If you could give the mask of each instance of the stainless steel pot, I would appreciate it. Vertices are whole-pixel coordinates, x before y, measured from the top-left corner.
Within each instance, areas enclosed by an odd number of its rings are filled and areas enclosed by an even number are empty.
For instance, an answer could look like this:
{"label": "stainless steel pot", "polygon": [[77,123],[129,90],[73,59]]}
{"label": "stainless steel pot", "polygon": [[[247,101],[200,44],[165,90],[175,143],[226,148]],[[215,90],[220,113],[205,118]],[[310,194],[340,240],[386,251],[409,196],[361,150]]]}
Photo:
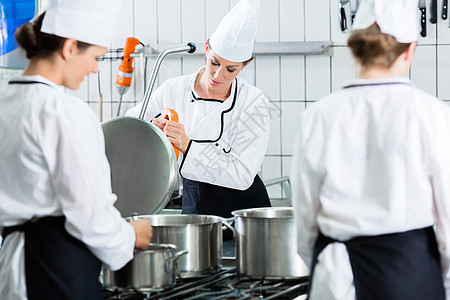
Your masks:
{"label": "stainless steel pot", "polygon": [[175,286],[178,269],[178,265],[177,260],[182,256],[186,254],[186,250],[176,252],[176,246],[169,244],[150,244],[147,250],[143,251],[136,251],[133,259],[121,269],[117,271],[112,271],[105,267],[102,268],[103,277],[103,281],[106,288],[124,290],[153,291],[158,291]]}
{"label": "stainless steel pot", "polygon": [[263,279],[277,279],[294,278],[308,276],[308,268],[297,253],[296,240],[296,231],[293,216],[293,211],[291,207],[274,207],[270,208],[260,208],[240,210],[231,212],[235,218],[236,242],[236,260],[238,272],[252,278]]}
{"label": "stainless steel pot", "polygon": [[148,219],[153,229],[153,234],[152,241],[156,243],[165,243],[173,244],[180,249],[184,249],[188,250],[188,254],[179,260],[180,277],[185,278],[197,277],[216,273],[222,268],[222,224],[229,226],[221,217],[205,215],[173,215],[146,215],[133,217],[130,219]]}

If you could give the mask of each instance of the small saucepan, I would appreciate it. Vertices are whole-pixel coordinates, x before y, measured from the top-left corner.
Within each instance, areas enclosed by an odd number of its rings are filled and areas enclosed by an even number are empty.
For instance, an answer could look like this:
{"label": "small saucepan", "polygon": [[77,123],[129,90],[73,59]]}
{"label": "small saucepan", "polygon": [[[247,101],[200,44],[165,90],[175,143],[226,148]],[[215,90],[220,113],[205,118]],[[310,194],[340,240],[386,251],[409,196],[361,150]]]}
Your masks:
{"label": "small saucepan", "polygon": [[132,290],[144,292],[154,291],[158,291],[173,287],[176,282],[176,278],[179,271],[177,260],[182,256],[188,253],[186,249],[178,252],[176,246],[171,244],[150,244],[146,251],[136,251],[133,259],[121,269],[117,271],[111,271],[103,265],[103,280],[104,284],[107,289],[128,290]]}

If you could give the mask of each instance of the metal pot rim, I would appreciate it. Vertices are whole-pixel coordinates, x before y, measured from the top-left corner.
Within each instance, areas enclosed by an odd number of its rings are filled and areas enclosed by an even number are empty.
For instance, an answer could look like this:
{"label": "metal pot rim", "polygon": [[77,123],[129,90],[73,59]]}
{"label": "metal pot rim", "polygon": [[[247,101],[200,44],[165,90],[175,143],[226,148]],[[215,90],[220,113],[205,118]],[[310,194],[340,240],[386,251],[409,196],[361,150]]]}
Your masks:
{"label": "metal pot rim", "polygon": [[[262,208],[254,208],[237,210],[232,212],[232,215],[236,217],[246,218],[259,219],[293,219],[293,211],[292,207],[264,207]],[[277,215],[276,216],[277,212],[288,212],[288,215]],[[274,214],[272,215],[267,215],[263,214],[266,212],[271,212]]]}
{"label": "metal pot rim", "polygon": [[[128,221],[133,221],[145,218],[149,219],[151,218],[162,219],[166,218],[191,219],[203,219],[203,221],[198,221],[190,223],[172,224],[151,224],[152,227],[177,227],[196,226],[216,224],[221,223],[225,219],[221,217],[213,215],[201,215],[175,214],[164,214],[160,215],[138,215],[127,218],[124,218]],[[208,219],[208,221],[204,221],[204,219]]]}

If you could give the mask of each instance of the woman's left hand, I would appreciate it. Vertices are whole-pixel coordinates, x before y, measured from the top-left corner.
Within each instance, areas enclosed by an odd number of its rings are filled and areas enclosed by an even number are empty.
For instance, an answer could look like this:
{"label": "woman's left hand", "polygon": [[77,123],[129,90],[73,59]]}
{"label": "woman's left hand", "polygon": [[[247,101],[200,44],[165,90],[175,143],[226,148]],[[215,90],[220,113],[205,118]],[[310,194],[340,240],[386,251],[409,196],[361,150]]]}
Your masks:
{"label": "woman's left hand", "polygon": [[187,136],[185,132],[184,125],[180,123],[172,121],[167,121],[163,131],[169,139],[171,143],[183,153],[185,153],[189,144],[190,140]]}

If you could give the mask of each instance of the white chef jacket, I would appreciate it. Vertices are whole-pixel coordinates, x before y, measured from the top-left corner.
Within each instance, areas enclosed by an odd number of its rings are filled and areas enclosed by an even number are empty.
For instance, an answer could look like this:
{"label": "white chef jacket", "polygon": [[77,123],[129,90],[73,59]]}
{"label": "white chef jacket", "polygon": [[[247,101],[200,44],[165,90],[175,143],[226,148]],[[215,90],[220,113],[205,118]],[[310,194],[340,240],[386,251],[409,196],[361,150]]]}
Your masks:
{"label": "white chef jacket", "polygon": [[[133,256],[135,240],[135,233],[131,225],[127,223],[113,205],[116,198],[111,189],[110,170],[105,153],[103,133],[96,116],[86,103],[64,92],[64,88],[40,76],[26,76],[15,79],[21,81],[37,81],[42,83],[28,84],[9,84],[0,94],[0,228],[21,224],[34,217],[55,216],[65,215],[66,219],[65,227],[69,234],[85,243],[95,256],[112,269],[115,270],[125,265]],[[0,294],[2,299],[26,299],[26,290],[24,272],[24,234],[20,232],[13,232],[6,237],[0,252]]]}
{"label": "white chef jacket", "polygon": [[[298,252],[307,264],[311,263],[313,247],[319,230],[325,235],[340,241],[345,241],[358,236],[402,232],[438,224],[438,247],[441,255],[444,284],[448,298],[450,294],[450,278],[449,269],[450,249],[448,245],[450,237],[450,112],[447,105],[413,86],[407,78],[391,78],[380,80],[360,79],[344,88],[324,98],[303,113],[299,130],[300,134],[295,146],[293,167],[291,175],[293,203],[298,235]],[[342,243],[332,243],[325,248],[318,257],[310,299],[354,299],[353,277],[346,248]]]}
{"label": "white chef jacket", "polygon": [[[178,113],[179,122],[183,124],[187,135],[191,141],[185,156],[180,152],[179,160],[181,176],[188,179],[241,190],[247,189],[252,183],[261,166],[267,148],[269,136],[269,100],[260,89],[250,85],[241,79],[237,78],[233,81],[229,98],[224,101],[211,99],[201,99],[194,89],[195,80],[199,72],[204,72],[205,67],[201,67],[197,73],[187,75],[167,80],[152,94],[144,119],[149,121],[160,113],[162,108],[172,108]],[[142,108],[142,103],[127,111],[126,116],[138,116]]]}

